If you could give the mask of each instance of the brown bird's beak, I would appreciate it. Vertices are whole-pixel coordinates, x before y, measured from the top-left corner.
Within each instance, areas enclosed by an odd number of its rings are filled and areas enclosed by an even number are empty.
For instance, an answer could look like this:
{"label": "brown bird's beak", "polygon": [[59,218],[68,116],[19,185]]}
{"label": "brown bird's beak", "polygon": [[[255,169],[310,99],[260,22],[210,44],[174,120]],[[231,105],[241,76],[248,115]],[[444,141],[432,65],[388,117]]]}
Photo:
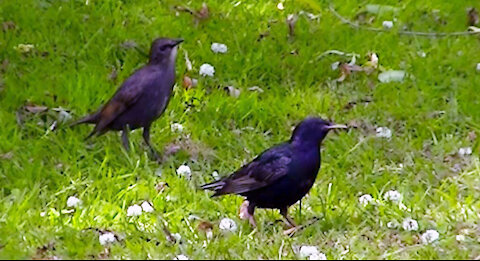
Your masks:
{"label": "brown bird's beak", "polygon": [[174,41],[174,46],[176,46],[184,41],[184,39],[180,38],[172,40]]}
{"label": "brown bird's beak", "polygon": [[341,124],[333,124],[329,126],[328,125],[327,129],[346,129],[349,128],[345,125]]}

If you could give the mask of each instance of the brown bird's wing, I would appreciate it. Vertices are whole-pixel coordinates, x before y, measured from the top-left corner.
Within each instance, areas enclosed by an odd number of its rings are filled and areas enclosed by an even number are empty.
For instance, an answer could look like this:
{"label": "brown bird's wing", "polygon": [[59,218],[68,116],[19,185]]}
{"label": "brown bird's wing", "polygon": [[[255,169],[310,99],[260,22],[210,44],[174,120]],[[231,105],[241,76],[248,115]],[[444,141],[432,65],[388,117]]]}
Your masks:
{"label": "brown bird's wing", "polygon": [[98,121],[94,129],[89,137],[95,134],[99,134],[103,133],[108,125],[113,121],[121,114],[126,111],[129,107],[136,103],[138,99],[143,93],[144,88],[149,85],[154,83],[155,78],[153,74],[149,74],[142,71],[147,68],[144,67],[135,73],[127,79],[117,91],[114,95],[102,108],[98,114]]}
{"label": "brown bird's wing", "polygon": [[233,193],[239,194],[258,189],[267,186],[271,184],[280,178],[285,176],[289,171],[289,165],[292,159],[292,153],[289,148],[289,144],[285,143],[267,150],[256,158],[254,160],[237,171],[230,176],[218,181],[202,186],[203,189],[210,189],[216,192],[214,196]]}

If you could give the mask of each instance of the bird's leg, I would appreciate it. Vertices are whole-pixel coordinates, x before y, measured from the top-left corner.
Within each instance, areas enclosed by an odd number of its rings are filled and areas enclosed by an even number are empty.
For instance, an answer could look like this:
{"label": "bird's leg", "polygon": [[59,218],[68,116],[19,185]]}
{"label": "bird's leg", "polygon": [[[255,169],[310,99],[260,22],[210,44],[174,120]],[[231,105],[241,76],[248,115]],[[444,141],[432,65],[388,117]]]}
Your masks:
{"label": "bird's leg", "polygon": [[129,151],[129,141],[128,134],[129,130],[128,125],[125,125],[122,131],[122,143],[127,152]]}
{"label": "bird's leg", "polygon": [[280,209],[280,212],[282,216],[286,219],[288,223],[291,227],[291,228],[286,230],[283,232],[285,235],[289,235],[291,236],[297,231],[300,229],[295,223],[288,215],[288,208],[285,207],[285,208]]}
{"label": "bird's leg", "polygon": [[255,228],[257,227],[256,222],[254,216],[255,208],[255,204],[251,204],[249,203],[247,210],[248,214],[249,214],[248,216],[249,222],[253,228]]}
{"label": "bird's leg", "polygon": [[245,220],[248,219],[250,224],[253,228],[256,228],[256,222],[254,217],[255,205],[250,203],[248,200],[246,200],[241,204],[239,214],[240,218]]}
{"label": "bird's leg", "polygon": [[159,155],[152,145],[150,141],[150,126],[147,126],[143,128],[143,137],[145,142],[152,152],[154,157],[157,161],[159,161],[161,160]]}

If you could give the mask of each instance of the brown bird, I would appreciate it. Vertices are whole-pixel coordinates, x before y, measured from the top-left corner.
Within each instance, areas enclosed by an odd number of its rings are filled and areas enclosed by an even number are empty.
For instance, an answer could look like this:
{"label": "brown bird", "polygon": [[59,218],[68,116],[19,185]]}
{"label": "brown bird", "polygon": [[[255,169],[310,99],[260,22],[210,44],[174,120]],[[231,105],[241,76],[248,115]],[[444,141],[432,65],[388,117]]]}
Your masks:
{"label": "brown bird", "polygon": [[177,47],[184,39],[157,38],[151,46],[148,64],[144,66],[132,74],[120,87],[109,101],[96,112],[81,119],[73,123],[71,126],[84,123],[96,124],[93,130],[86,139],[94,135],[101,135],[110,130],[122,131],[122,141],[123,145],[128,152],[129,148],[128,131],[143,127],[143,136],[146,143],[158,161],[160,158],[150,141],[150,129],[152,122],[161,116],[167,106],[170,99],[175,81],[175,63],[177,51]]}

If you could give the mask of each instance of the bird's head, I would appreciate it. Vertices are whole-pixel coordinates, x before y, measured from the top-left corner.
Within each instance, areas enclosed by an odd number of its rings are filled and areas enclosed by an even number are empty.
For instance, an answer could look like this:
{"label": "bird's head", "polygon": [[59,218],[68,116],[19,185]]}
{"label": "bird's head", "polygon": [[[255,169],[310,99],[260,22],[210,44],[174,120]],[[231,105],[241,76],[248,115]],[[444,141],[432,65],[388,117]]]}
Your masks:
{"label": "bird's head", "polygon": [[150,63],[158,64],[167,63],[174,63],[176,57],[178,44],[183,43],[183,39],[160,38],[159,38],[153,41],[150,51]]}
{"label": "bird's head", "polygon": [[337,129],[347,129],[347,125],[335,124],[320,118],[312,117],[304,120],[299,124],[298,124],[294,130],[291,138],[291,142],[320,144],[330,130]]}

